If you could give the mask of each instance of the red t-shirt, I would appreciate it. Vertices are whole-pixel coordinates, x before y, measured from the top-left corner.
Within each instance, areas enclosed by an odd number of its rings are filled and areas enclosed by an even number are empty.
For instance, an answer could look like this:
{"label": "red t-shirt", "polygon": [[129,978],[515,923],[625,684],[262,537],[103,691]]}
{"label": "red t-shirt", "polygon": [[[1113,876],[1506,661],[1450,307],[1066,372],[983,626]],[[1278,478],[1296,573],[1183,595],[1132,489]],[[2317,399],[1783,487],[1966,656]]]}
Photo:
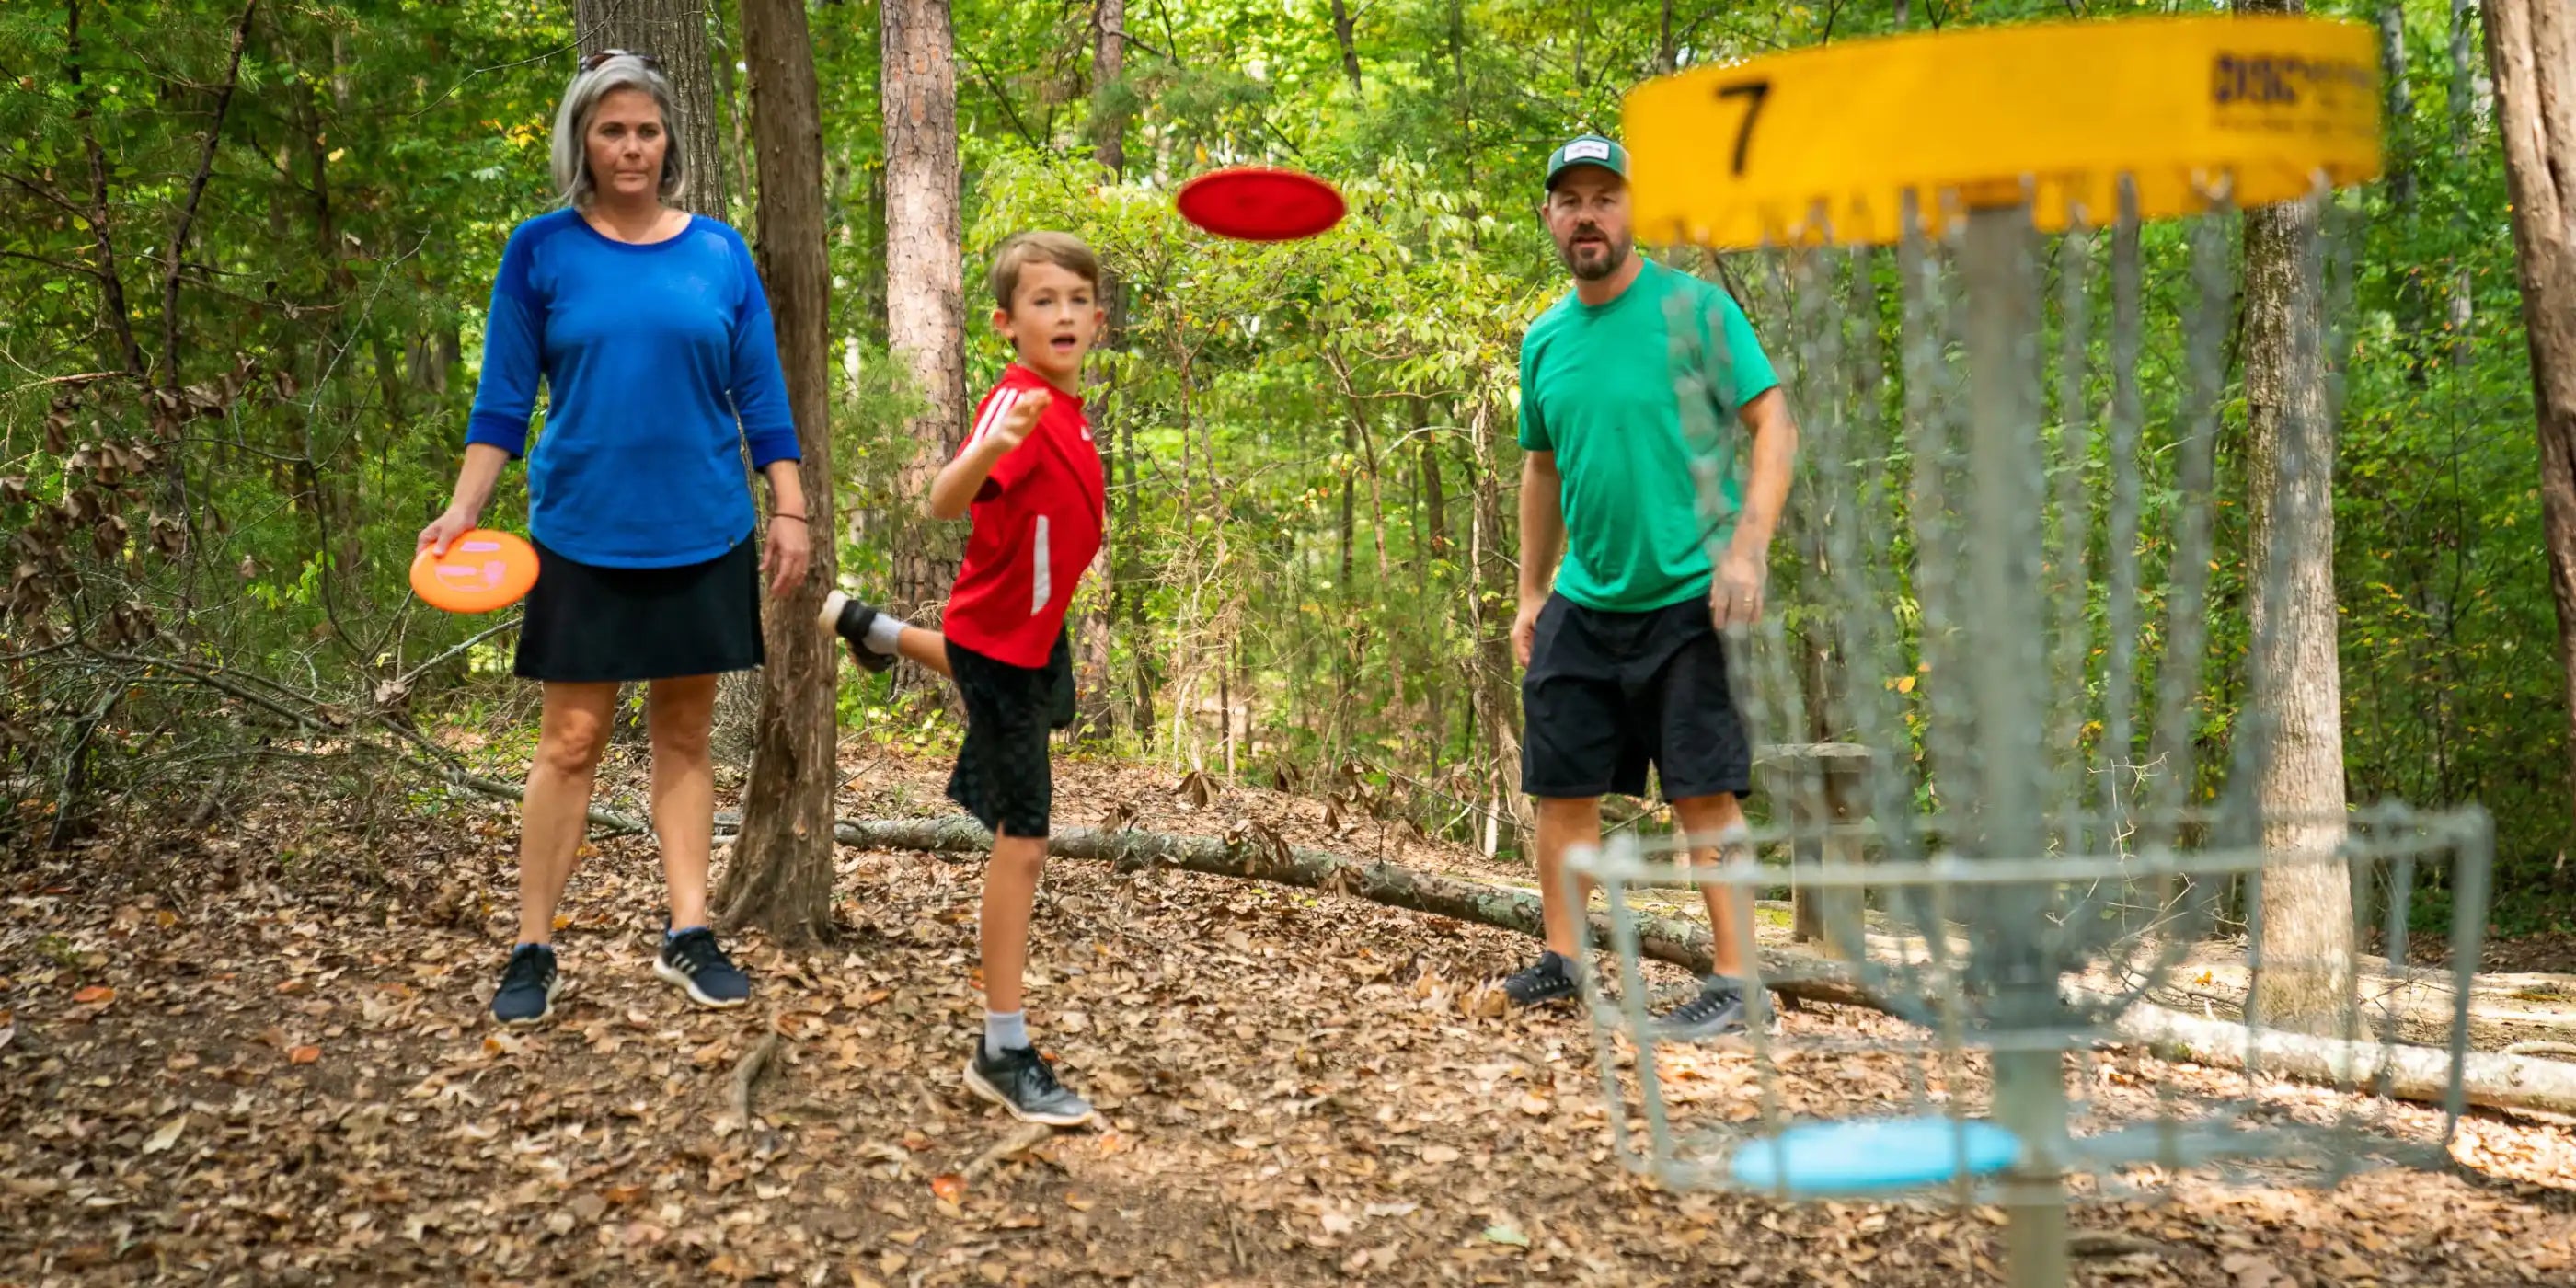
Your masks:
{"label": "red t-shirt", "polygon": [[1052,399],[1027,438],[998,460],[970,506],[971,531],[960,573],[943,617],[944,634],[978,653],[1014,665],[1035,668],[1046,665],[1079,579],[1101,547],[1105,516],[1104,471],[1080,397],[1055,389],[1032,370],[1014,362],[978,406],[973,429],[959,449],[961,455],[1003,419],[1021,396],[1043,389]]}

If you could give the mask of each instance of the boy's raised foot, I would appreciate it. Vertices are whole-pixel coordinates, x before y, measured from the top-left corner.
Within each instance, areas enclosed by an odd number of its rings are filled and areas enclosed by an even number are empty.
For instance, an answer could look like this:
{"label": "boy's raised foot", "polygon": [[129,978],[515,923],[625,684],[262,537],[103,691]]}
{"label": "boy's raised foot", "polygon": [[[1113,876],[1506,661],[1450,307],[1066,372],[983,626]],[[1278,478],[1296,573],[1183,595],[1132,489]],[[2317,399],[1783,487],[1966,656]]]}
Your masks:
{"label": "boy's raised foot", "polygon": [[1003,1050],[997,1059],[989,1055],[980,1036],[965,1071],[966,1086],[978,1095],[999,1104],[1020,1121],[1058,1126],[1077,1126],[1090,1120],[1095,1110],[1088,1102],[1058,1082],[1049,1062],[1032,1047]]}
{"label": "boy's raised foot", "polygon": [[852,656],[862,668],[872,672],[885,672],[897,661],[895,655],[877,651],[866,643],[870,628],[880,612],[874,606],[853,600],[840,591],[828,593],[819,617],[820,624],[833,631],[844,640]]}

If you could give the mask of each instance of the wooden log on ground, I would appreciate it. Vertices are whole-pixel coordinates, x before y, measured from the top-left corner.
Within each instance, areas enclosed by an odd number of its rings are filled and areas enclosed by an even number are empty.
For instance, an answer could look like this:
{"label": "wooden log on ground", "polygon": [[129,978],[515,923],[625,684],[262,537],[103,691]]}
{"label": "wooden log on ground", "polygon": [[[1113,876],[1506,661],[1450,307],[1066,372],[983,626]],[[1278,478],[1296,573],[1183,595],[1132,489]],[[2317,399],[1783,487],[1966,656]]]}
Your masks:
{"label": "wooden log on ground", "polygon": [[[1347,894],[1378,903],[1541,936],[1540,902],[1535,895],[1379,862],[1366,862],[1290,845],[1258,824],[1241,827],[1227,839],[1075,828],[1050,837],[1050,855],[1111,863],[1126,871],[1158,864],[1206,874],[1253,879]],[[2391,1074],[2389,1096],[2440,1105],[2447,1094],[2450,1054],[2436,1048],[2335,1040],[2197,1017],[2138,1002],[2123,1012],[2117,1031],[2132,1042],[2219,1067],[2245,1068],[2250,1054],[2256,1069],[2305,1082],[2375,1094],[2383,1064]],[[2468,1105],[2576,1116],[2576,1064],[2526,1056],[2471,1051],[2461,1068]],[[835,837],[846,845],[950,855],[987,853],[992,837],[970,817],[839,822]],[[1849,965],[1797,951],[1762,948],[1760,966],[1776,993],[1803,1000],[1890,1010]],[[1636,920],[1643,955],[1703,973],[1709,968],[1708,939],[1700,927],[1672,919],[1640,916]],[[1590,917],[1602,942],[1609,938],[1606,914]],[[738,823],[720,813],[718,835]]]}
{"label": "wooden log on ground", "polygon": [[[1157,864],[1205,874],[1265,880],[1305,888],[1340,892],[1381,904],[1513,930],[1538,938],[1544,933],[1540,901],[1535,894],[1458,879],[1387,863],[1354,860],[1323,851],[1289,846],[1268,829],[1254,824],[1225,839],[1081,828],[1058,830],[1049,840],[1050,855],[1107,862],[1127,871]],[[840,842],[864,848],[903,849],[945,854],[981,854],[990,850],[991,835],[970,818],[954,816],[943,819],[840,821],[835,830]],[[1763,948],[1760,965],[1775,993],[1803,1001],[1884,1008],[1847,966],[1806,955]],[[1636,916],[1642,955],[1700,973],[1710,970],[1710,944],[1703,928],[1674,918]],[[1591,916],[1597,940],[1607,944],[1610,931],[1606,912]],[[719,816],[719,835],[729,825]]]}
{"label": "wooden log on ground", "polygon": [[[2450,1052],[2429,1047],[2342,1040],[2203,1018],[2142,1002],[2131,1005],[2119,1018],[2118,1032],[2139,1044],[2205,1064],[2258,1071],[2367,1094],[2376,1094],[2384,1070],[2389,1080],[2387,1093],[2397,1099],[2434,1104],[2444,1103],[2451,1069]],[[2466,1103],[2483,1107],[2576,1115],[2576,1064],[2518,1054],[2471,1051],[2460,1066]]]}

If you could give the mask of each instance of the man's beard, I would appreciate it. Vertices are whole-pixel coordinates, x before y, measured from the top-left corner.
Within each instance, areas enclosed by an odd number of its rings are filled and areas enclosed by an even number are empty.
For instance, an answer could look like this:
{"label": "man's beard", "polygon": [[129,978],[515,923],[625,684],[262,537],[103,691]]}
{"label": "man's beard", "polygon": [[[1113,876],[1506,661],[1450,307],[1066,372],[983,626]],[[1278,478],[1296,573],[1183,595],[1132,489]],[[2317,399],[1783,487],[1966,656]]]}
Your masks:
{"label": "man's beard", "polygon": [[1627,259],[1632,243],[1624,239],[1611,239],[1596,229],[1584,229],[1577,233],[1589,232],[1602,238],[1595,244],[1602,247],[1603,253],[1597,261],[1588,262],[1578,257],[1586,244],[1570,240],[1560,245],[1560,259],[1577,279],[1596,281],[1610,277]]}

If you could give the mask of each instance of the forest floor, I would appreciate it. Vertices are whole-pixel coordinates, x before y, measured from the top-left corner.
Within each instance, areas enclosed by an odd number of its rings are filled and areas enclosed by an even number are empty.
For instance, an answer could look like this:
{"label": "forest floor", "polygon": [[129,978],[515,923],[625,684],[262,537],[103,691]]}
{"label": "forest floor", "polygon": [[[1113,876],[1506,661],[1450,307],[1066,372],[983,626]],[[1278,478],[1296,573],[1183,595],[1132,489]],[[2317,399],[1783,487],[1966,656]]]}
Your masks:
{"label": "forest floor", "polygon": [[[836,944],[795,954],[737,935],[756,1000],[730,1013],[696,1010],[648,969],[663,906],[649,839],[611,836],[572,884],[557,941],[569,986],[547,1027],[503,1035],[484,1010],[515,928],[512,809],[277,773],[208,830],[125,834],[0,868],[0,1283],[751,1282],[790,1285],[1501,1283],[1955,1286],[1998,1281],[2002,1213],[1944,1198],[1799,1206],[1741,1194],[1667,1191],[1625,1170],[1610,1150],[1595,1036],[1578,1012],[1487,1019],[1474,985],[1526,961],[1534,945],[1512,933],[1324,893],[1159,869],[1124,876],[1097,862],[1050,865],[1033,954],[1031,1029],[1102,1120],[1034,1141],[958,1084],[982,1007],[974,967],[978,864],[909,853],[839,850]],[[2302,1188],[2268,1165],[2247,1185],[2203,1171],[2142,1174],[2140,1193],[2077,1204],[2078,1282],[2241,1287],[2565,1284],[2576,1271],[2576,1130],[2482,1111],[2462,1120],[2445,1165]],[[1080,758],[1059,763],[1057,819],[1213,836],[1257,818],[1295,843],[1493,880],[1515,875],[1479,855],[1315,800],[1259,790],[1177,791],[1171,774]],[[2244,1097],[2284,1124],[2362,1115],[2394,1141],[2438,1129],[2438,1115],[2114,1049],[2069,1058],[2098,1116],[2133,1121],[2173,1098]],[[1809,1006],[1786,1013],[1784,1039],[1856,1039],[1786,1059],[1770,1092],[1800,1113],[1864,1115],[1904,1101],[1907,1064],[1858,1040],[1896,1037],[1896,1022],[1864,1010]],[[1750,1052],[1664,1048],[1656,1066],[1676,1115],[1717,1131],[1754,1116],[1765,1078]],[[843,817],[946,815],[943,759],[855,753]],[[780,1038],[746,1125],[734,1116],[736,1067],[772,1034]],[[640,811],[641,749],[615,749],[601,803]],[[1982,1095],[1981,1069],[1931,1079],[1960,1096]],[[1666,997],[1690,981],[1658,965],[1648,983]],[[1633,1095],[1635,1054],[1620,1048],[1613,1067]]]}

